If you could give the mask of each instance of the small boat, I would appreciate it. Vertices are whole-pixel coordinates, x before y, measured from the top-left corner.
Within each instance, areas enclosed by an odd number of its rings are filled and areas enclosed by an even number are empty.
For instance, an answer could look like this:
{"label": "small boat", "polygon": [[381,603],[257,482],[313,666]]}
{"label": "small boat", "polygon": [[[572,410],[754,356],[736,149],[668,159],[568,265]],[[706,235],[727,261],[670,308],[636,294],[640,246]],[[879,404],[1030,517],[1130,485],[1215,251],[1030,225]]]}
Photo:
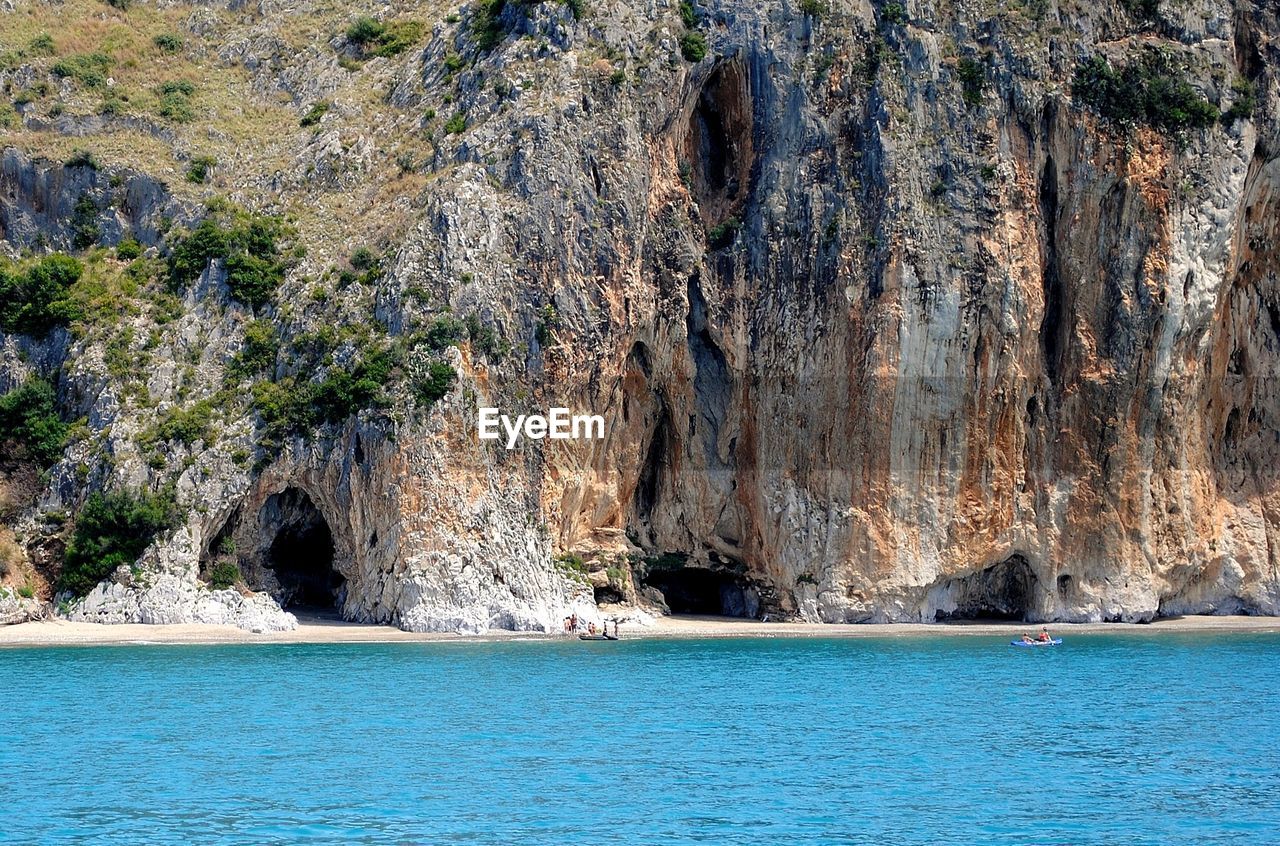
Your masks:
{"label": "small boat", "polygon": [[578,639],[586,641],[615,641],[619,639],[617,636],[605,634],[580,634]]}
{"label": "small boat", "polygon": [[1026,647],[1043,647],[1060,645],[1063,642],[1061,638],[1044,641],[1034,641],[1028,642],[1020,640],[1011,641],[1011,646]]}

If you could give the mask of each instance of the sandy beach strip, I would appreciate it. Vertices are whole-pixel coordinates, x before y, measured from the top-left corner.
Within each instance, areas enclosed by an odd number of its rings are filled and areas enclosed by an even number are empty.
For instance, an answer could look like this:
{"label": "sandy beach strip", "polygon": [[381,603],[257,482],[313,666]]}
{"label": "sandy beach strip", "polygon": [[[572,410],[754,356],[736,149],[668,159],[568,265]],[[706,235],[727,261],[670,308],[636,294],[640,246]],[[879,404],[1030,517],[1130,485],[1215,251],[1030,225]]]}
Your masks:
{"label": "sandy beach strip", "polygon": [[[33,622],[0,627],[0,647],[148,644],[286,644],[515,641],[520,640],[573,640],[573,636],[494,630],[482,635],[406,632],[390,626],[303,619],[296,630],[258,634],[229,626],[194,624],[149,625],[141,624],[110,625],[59,620]],[[622,625],[622,639],[655,638],[724,638],[747,637],[812,638],[955,636],[1017,637],[1023,632],[1038,631],[1038,623],[836,624],[758,621],[716,617],[673,616],[657,618],[653,626]],[[1150,634],[1176,632],[1247,632],[1280,634],[1280,618],[1236,616],[1195,616],[1163,619],[1145,624],[1103,623],[1052,623],[1049,628],[1056,638],[1082,634]]]}

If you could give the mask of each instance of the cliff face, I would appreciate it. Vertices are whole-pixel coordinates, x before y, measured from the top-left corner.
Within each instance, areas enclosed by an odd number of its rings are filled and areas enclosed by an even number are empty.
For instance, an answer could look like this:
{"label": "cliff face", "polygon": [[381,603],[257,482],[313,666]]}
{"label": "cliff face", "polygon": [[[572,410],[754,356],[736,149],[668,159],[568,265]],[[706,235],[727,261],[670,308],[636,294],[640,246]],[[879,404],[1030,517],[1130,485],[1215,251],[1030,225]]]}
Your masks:
{"label": "cliff face", "polygon": [[[265,597],[306,603],[333,594],[344,616],[420,629],[555,628],[565,614],[596,615],[584,578],[552,554],[571,550],[623,570],[608,583],[689,610],[841,621],[923,620],[991,615],[1043,620],[1143,619],[1174,613],[1280,613],[1279,283],[1280,21],[1266,2],[1115,3],[1030,2],[1019,8],[947,3],[701,4],[682,17],[678,7],[592,0],[577,15],[572,4],[471,4],[455,15],[427,4],[394,4],[385,17],[429,24],[413,48],[388,57],[365,56],[324,9],[134,7],[183,31],[183,61],[212,69],[207,112],[174,129],[137,116],[99,117],[63,79],[62,108],[22,106],[0,169],[0,223],[9,250],[71,248],[77,201],[92,198],[100,245],[129,235],[164,256],[210,194],[291,218],[306,249],[271,302],[251,310],[229,295],[226,267],[214,261],[163,323],[150,305],[121,313],[111,327],[72,325],[41,340],[7,333],[0,387],[15,387],[32,371],[54,375],[64,412],[88,425],[13,522],[38,581],[54,579],[65,529],[50,525],[49,512],[75,512],[91,488],[173,486],[183,523],[66,613],[86,619],[227,620],[259,628],[292,625]],[[293,352],[335,325],[408,339],[448,314],[470,317],[474,329],[435,356],[459,374],[446,396],[430,405],[404,389],[431,357],[413,348],[376,407],[274,441],[232,367],[253,317],[274,325],[283,344],[266,378],[306,380],[349,365],[356,352],[345,335],[313,375]],[[476,408],[488,404],[513,414],[562,405],[606,416],[605,441],[538,442],[510,452],[475,437]],[[1152,114],[1121,117],[1079,84],[1081,64],[1096,56],[1118,69],[1148,62],[1163,94]],[[218,436],[159,446],[145,434],[167,412],[217,395]],[[144,403],[107,359],[121,326],[131,326],[126,349],[151,356]],[[197,587],[219,556],[235,558],[248,592]],[[354,280],[330,272],[365,244],[383,252],[381,270]],[[1174,125],[1189,97],[1230,112],[1219,121]],[[205,147],[218,152],[211,181],[189,184],[180,174]],[[30,85],[39,62],[4,71],[9,86]],[[95,150],[97,167],[58,164],[78,148]],[[328,104],[311,127],[296,126],[318,101]]]}

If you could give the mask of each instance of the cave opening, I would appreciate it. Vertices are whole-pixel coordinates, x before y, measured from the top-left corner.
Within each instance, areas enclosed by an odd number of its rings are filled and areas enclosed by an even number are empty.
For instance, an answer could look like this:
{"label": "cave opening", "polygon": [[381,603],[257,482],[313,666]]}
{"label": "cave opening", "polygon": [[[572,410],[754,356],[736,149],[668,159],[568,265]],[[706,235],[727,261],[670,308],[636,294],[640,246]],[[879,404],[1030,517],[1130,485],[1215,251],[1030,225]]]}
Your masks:
{"label": "cave opening", "polygon": [[738,60],[728,60],[715,68],[704,83],[691,110],[683,145],[683,160],[689,168],[692,191],[709,226],[719,224],[738,212],[748,193],[754,157],[754,116],[747,71]]}
{"label": "cave opening", "polygon": [[1056,167],[1053,157],[1048,155],[1042,173],[1040,187],[1040,210],[1043,226],[1043,263],[1042,276],[1044,307],[1040,330],[1040,338],[1045,372],[1050,382],[1055,384],[1059,381],[1066,338],[1064,329],[1065,311],[1065,291],[1059,268],[1059,259],[1057,251],[1057,219],[1059,211],[1058,185]]}
{"label": "cave opening", "polygon": [[294,487],[270,497],[263,511],[270,511],[278,528],[267,553],[266,566],[272,570],[280,587],[279,599],[282,607],[320,613],[331,613],[340,609],[345,593],[345,579],[334,565],[335,549],[332,533],[322,514],[305,492]]}
{"label": "cave opening", "polygon": [[1025,621],[1032,606],[1036,578],[1029,564],[1022,555],[1016,554],[1005,560],[975,573],[951,579],[943,585],[955,608],[950,611],[939,610],[935,612],[935,621]]}
{"label": "cave opening", "polygon": [[618,588],[611,584],[599,586],[593,587],[593,595],[594,601],[597,605],[604,604],[619,604],[625,602],[626,598],[623,592]]}
{"label": "cave opening", "polygon": [[646,575],[642,583],[661,592],[668,607],[673,614],[683,614],[740,617],[755,617],[759,610],[759,599],[755,590],[734,573],[694,565],[650,570]]}

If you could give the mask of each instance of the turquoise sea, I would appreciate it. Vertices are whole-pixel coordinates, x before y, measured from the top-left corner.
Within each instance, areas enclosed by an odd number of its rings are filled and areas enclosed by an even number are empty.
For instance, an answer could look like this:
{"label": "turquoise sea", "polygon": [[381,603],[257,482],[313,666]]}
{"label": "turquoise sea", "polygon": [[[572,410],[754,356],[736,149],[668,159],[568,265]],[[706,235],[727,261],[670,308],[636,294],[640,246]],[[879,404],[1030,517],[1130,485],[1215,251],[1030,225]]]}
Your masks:
{"label": "turquoise sea", "polygon": [[1072,635],[1058,649],[1014,649],[1001,637],[460,643],[367,645],[147,646],[0,650],[0,842],[158,844],[162,843],[683,844],[1280,844],[1280,635]]}

